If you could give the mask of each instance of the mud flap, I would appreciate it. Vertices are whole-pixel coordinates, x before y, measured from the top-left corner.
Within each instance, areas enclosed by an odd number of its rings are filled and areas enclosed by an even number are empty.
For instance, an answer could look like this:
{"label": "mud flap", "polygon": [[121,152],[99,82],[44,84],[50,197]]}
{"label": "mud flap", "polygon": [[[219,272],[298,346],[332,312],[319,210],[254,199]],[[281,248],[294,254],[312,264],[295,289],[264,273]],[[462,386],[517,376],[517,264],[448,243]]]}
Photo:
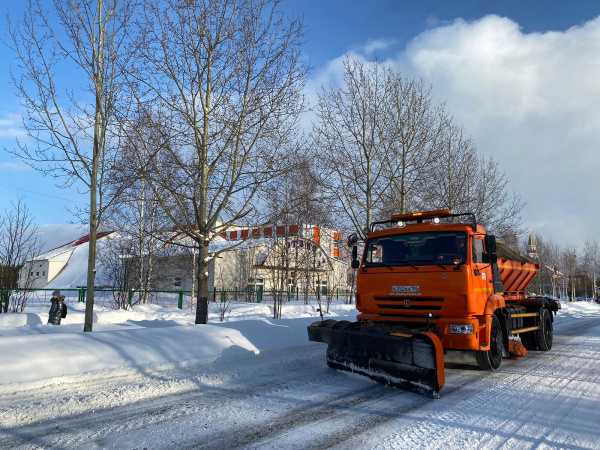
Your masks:
{"label": "mud flap", "polygon": [[433,398],[439,398],[439,392],[445,381],[442,341],[434,334],[429,332],[413,333],[408,331],[397,332],[376,328],[363,328],[354,324],[331,321],[313,323],[308,329],[309,341],[328,343],[327,360],[329,367],[363,374],[381,383],[390,385]]}

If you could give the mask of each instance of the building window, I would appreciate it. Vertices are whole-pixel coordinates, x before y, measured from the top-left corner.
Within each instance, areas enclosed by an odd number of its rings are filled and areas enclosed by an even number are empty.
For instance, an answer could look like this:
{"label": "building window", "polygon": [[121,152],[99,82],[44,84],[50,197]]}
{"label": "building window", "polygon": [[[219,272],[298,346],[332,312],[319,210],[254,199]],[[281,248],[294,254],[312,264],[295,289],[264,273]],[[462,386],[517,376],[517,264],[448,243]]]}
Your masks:
{"label": "building window", "polygon": [[33,271],[30,272],[30,277],[33,277]]}
{"label": "building window", "polygon": [[43,270],[42,275],[44,278],[46,274],[45,275],[45,271],[44,272]]}
{"label": "building window", "polygon": [[36,277],[39,277],[39,272],[36,272]]}
{"label": "building window", "polygon": [[182,278],[180,277],[176,277],[175,279],[174,277],[173,286],[176,290],[177,289],[181,288]]}
{"label": "building window", "polygon": [[319,279],[316,283],[317,294],[320,294],[321,297],[323,297],[327,296],[327,281],[325,280],[319,281]]}
{"label": "building window", "polygon": [[264,288],[264,279],[258,278],[250,278],[248,281],[248,290],[251,291],[262,291]]}

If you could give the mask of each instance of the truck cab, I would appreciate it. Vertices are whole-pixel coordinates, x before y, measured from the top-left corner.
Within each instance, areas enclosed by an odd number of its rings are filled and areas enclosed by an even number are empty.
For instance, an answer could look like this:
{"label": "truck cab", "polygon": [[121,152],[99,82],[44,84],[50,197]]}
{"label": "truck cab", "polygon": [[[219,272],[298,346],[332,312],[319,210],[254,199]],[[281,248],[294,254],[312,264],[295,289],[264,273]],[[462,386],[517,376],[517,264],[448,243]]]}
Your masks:
{"label": "truck cab", "polygon": [[472,227],[464,223],[419,223],[405,224],[399,221],[400,225],[371,233],[366,240],[363,256],[357,274],[357,284],[356,305],[361,314],[356,318],[360,321],[381,322],[398,322],[410,328],[434,328],[445,349],[480,350],[480,333],[485,326],[485,308],[488,298],[494,294],[494,277],[485,243],[486,234],[481,226]]}

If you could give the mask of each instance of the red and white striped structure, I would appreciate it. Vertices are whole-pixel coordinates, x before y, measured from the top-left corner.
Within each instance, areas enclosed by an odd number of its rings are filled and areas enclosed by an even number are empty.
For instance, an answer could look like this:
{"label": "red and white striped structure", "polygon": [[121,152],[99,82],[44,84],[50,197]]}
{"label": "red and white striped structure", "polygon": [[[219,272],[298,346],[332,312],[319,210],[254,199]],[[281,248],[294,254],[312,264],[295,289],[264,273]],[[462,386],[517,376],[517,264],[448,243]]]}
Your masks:
{"label": "red and white striped structure", "polygon": [[231,241],[253,238],[284,238],[293,236],[297,236],[311,240],[320,246],[323,250],[328,252],[330,257],[339,258],[339,232],[316,226],[306,224],[304,225],[271,226],[260,228],[241,228],[220,233],[221,238]]}

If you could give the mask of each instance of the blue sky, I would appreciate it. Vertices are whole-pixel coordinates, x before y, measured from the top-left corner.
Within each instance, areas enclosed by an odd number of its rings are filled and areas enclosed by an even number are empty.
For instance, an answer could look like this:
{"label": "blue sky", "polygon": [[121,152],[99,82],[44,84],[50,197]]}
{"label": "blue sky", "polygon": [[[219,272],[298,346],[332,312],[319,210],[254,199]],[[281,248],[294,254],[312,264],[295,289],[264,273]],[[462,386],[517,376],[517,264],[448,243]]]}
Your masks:
{"label": "blue sky", "polygon": [[309,30],[304,51],[310,58],[313,66],[317,68],[343,53],[365,45],[368,41],[379,40],[393,41],[390,51],[402,51],[409,41],[425,30],[451,22],[458,18],[470,21],[492,14],[509,18],[520,25],[525,33],[565,30],[600,15],[600,3],[596,0],[415,0],[374,0],[370,1],[352,0],[288,0],[283,2],[286,10],[303,19]]}
{"label": "blue sky", "polygon": [[[600,31],[600,2],[596,0],[500,1],[483,0],[461,1],[439,0],[413,1],[375,0],[371,1],[283,0],[284,11],[302,17],[307,28],[304,53],[313,68],[307,94],[310,99],[321,84],[335,83],[339,77],[342,56],[349,51],[367,60],[377,57],[411,76],[421,77],[433,86],[434,95],[440,101],[446,101],[448,109],[473,137],[481,153],[495,156],[510,179],[510,186],[521,194],[527,205],[523,215],[525,227],[559,242],[580,245],[587,238],[600,240],[595,224],[600,221],[600,202],[596,193],[596,174],[600,159]],[[75,230],[61,226],[77,220],[70,211],[87,201],[87,196],[72,188],[68,190],[55,187],[52,179],[42,176],[2,151],[0,155],[0,212],[22,195],[37,221],[46,231],[44,239],[49,247],[86,233],[85,229]],[[0,145],[11,149],[20,131],[20,108],[10,83],[11,52],[2,45],[0,79],[4,94],[0,98]],[[0,29],[6,30],[6,13],[17,18],[25,6],[18,2],[4,2],[0,8]]]}

